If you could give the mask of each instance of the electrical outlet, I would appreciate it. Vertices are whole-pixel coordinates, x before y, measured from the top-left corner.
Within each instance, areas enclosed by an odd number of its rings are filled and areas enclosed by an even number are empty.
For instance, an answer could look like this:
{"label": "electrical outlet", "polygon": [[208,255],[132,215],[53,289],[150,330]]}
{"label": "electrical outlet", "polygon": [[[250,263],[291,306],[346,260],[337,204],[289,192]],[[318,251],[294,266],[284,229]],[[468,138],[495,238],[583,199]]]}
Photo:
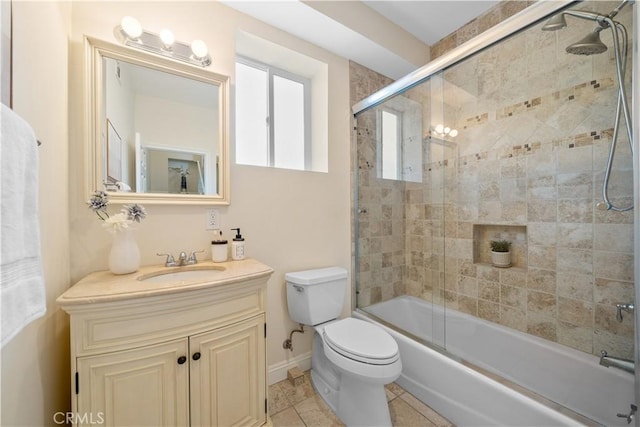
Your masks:
{"label": "electrical outlet", "polygon": [[221,228],[220,221],[220,217],[219,210],[217,209],[208,209],[206,212],[206,225],[207,225],[206,229],[209,230],[219,229]]}

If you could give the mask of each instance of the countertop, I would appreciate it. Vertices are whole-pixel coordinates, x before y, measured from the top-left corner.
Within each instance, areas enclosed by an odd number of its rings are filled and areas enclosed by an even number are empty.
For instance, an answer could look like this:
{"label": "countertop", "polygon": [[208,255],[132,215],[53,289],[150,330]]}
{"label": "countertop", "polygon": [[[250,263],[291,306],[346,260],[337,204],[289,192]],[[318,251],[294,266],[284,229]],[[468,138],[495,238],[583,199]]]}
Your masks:
{"label": "countertop", "polygon": [[[246,259],[239,261],[231,261],[220,263],[215,263],[211,261],[204,261],[192,266],[176,267],[166,267],[162,264],[141,267],[137,272],[124,275],[116,275],[108,271],[100,271],[89,274],[71,287],[57,298],[57,303],[64,307],[77,305],[118,301],[184,292],[228,285],[242,281],[259,278],[271,275],[274,272],[272,268],[253,259]],[[138,277],[161,271],[172,272],[208,268],[215,268],[221,267],[225,270],[211,271],[211,279],[202,279],[180,280],[164,283],[160,283],[138,280]]]}

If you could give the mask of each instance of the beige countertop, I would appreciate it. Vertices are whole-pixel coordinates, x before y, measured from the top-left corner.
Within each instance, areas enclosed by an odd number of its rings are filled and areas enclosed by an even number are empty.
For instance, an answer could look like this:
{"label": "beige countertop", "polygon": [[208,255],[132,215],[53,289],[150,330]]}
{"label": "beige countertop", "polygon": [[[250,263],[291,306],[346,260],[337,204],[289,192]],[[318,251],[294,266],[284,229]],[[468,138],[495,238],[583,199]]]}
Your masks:
{"label": "beige countertop", "polygon": [[[162,264],[141,267],[137,272],[124,275],[116,275],[108,271],[100,271],[89,274],[78,282],[56,299],[61,306],[67,306],[117,301],[171,294],[222,286],[271,275],[274,272],[272,268],[253,259],[246,259],[239,261],[230,261],[222,263],[215,263],[211,261],[204,261],[195,265],[180,267],[166,267]],[[211,269],[211,278],[168,281],[163,283],[141,280],[137,279],[142,276],[151,277],[165,272]]]}

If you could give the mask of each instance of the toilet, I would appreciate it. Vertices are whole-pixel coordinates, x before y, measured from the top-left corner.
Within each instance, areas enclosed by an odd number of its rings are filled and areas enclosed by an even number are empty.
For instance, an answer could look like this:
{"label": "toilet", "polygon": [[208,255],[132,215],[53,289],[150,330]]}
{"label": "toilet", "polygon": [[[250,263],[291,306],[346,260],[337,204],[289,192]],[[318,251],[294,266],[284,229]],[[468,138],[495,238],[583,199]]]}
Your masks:
{"label": "toilet", "polygon": [[311,377],[314,388],[346,426],[392,426],[384,385],[392,382],[399,377],[402,367],[397,343],[386,331],[372,323],[353,318],[337,319],[342,310],[347,286],[347,270],[337,267],[294,272],[285,274],[288,310],[291,320],[314,328]]}

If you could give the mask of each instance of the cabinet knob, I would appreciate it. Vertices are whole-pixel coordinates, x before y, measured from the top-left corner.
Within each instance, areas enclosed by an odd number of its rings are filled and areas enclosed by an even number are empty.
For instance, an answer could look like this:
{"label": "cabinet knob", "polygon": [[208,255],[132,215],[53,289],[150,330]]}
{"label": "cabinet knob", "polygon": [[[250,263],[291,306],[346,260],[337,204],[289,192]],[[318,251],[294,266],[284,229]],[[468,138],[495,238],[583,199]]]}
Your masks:
{"label": "cabinet knob", "polygon": [[182,365],[183,364],[187,361],[187,357],[185,356],[180,356],[177,360],[178,364]]}
{"label": "cabinet knob", "polygon": [[199,360],[201,356],[201,353],[199,352],[197,352],[193,354],[192,357],[193,360]]}

